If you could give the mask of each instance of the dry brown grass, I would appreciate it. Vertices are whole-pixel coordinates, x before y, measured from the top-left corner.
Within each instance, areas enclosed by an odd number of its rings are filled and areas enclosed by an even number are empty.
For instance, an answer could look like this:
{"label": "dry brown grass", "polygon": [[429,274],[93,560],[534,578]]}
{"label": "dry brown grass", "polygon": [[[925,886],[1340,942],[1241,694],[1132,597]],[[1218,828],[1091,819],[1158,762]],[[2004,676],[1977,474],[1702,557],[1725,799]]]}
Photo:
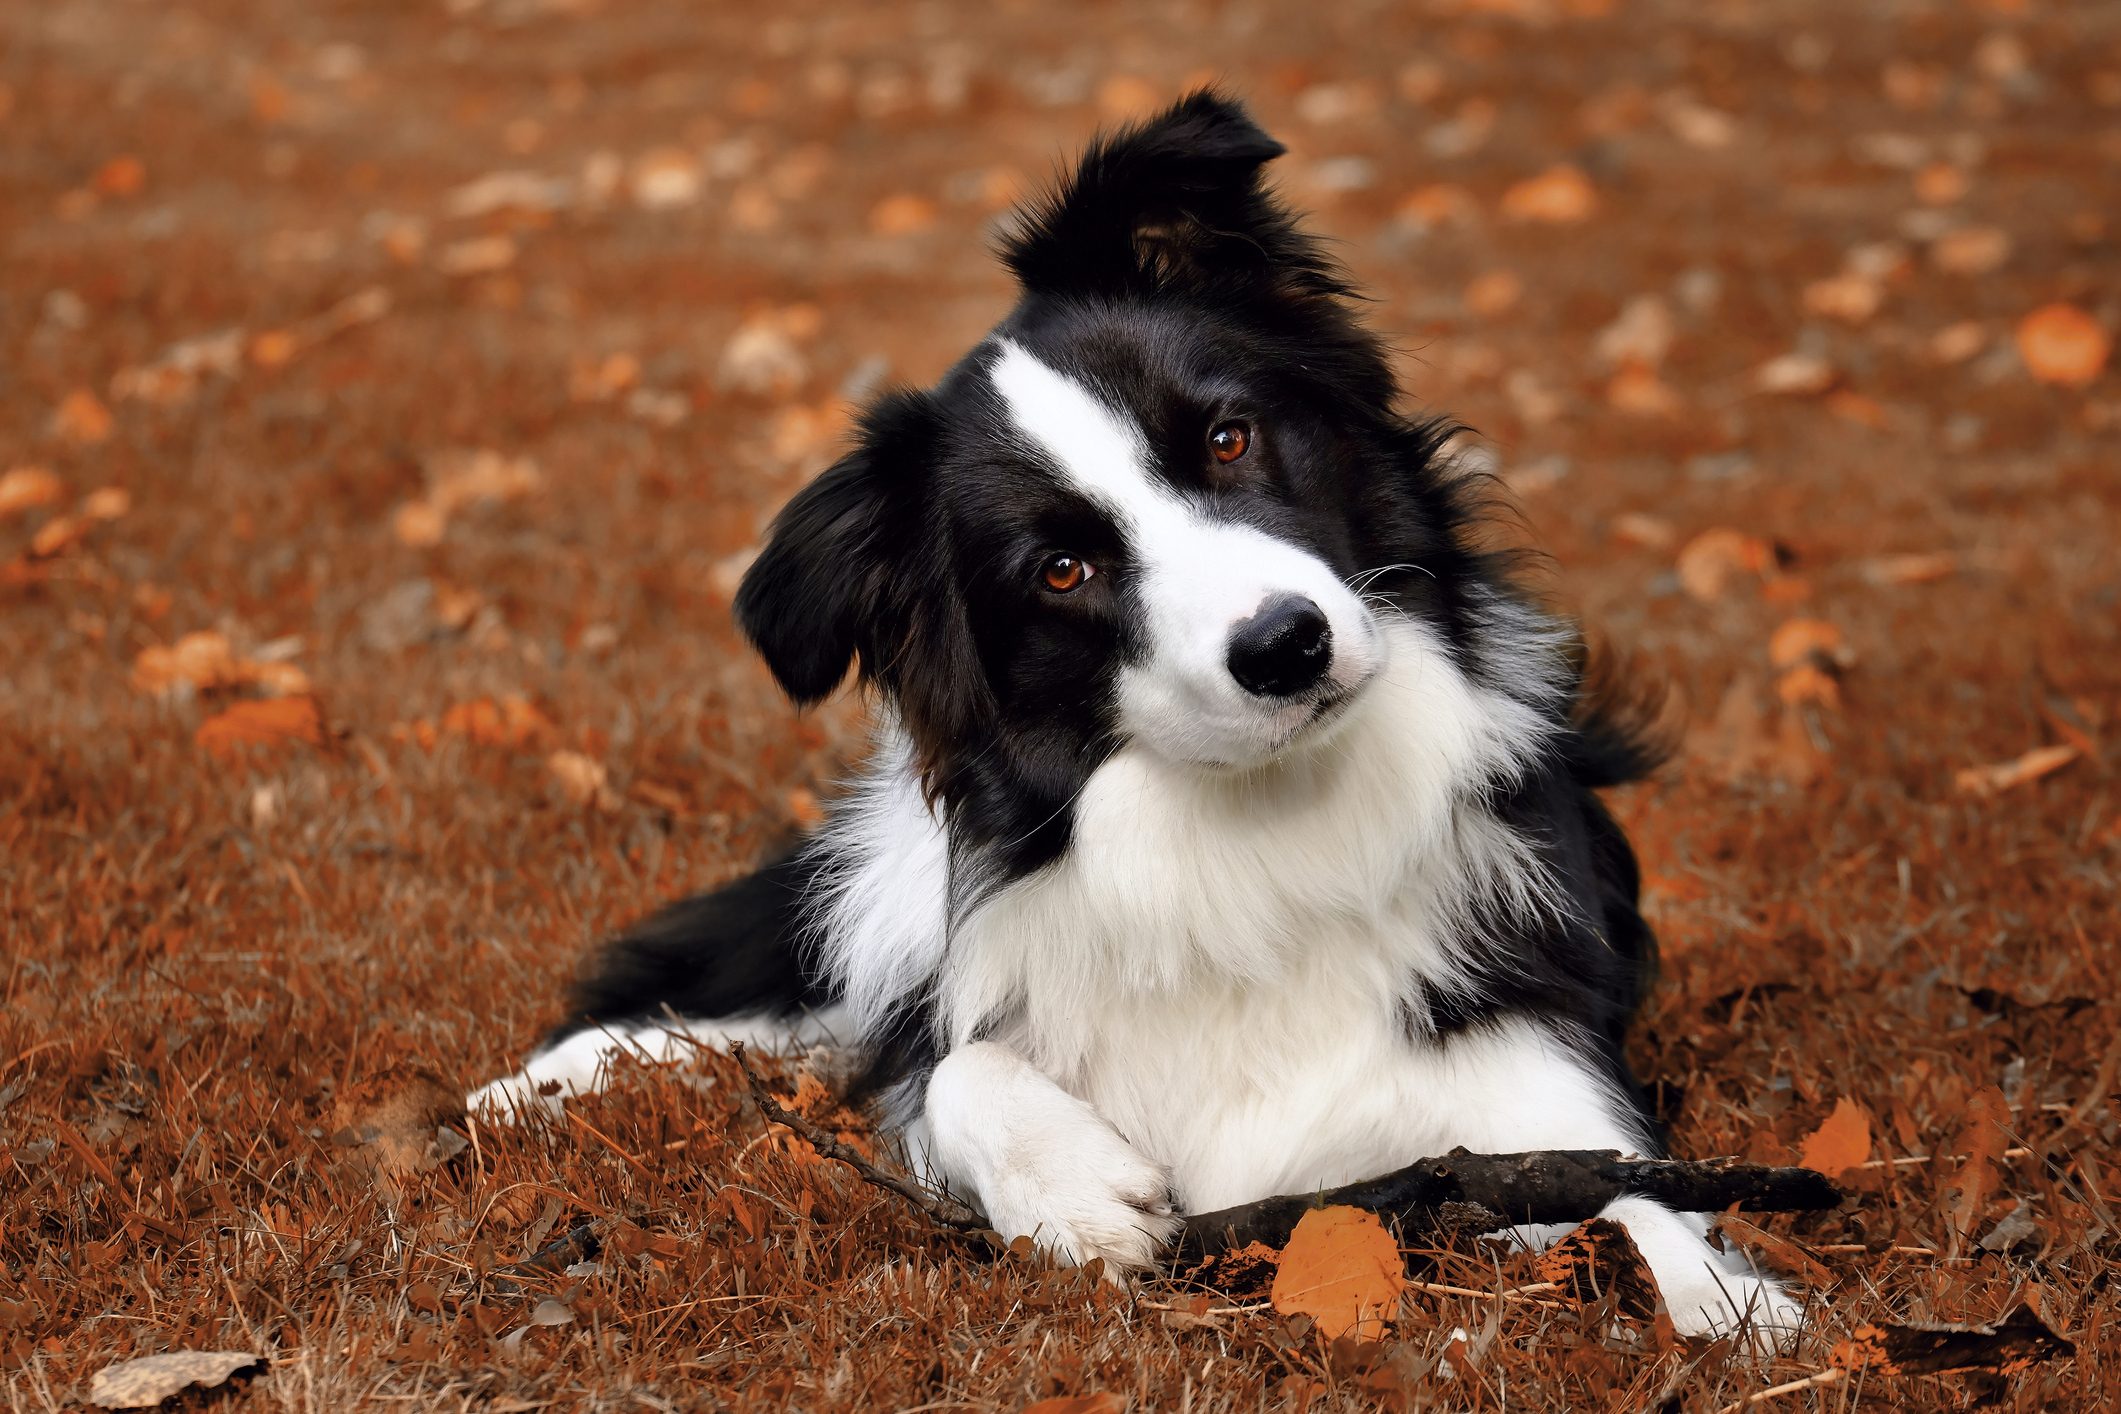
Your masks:
{"label": "dry brown grass", "polygon": [[[2113,171],[2121,28],[2095,7],[1968,5],[1873,22],[1854,6],[1464,6],[1166,10],[778,6],[774,15],[639,3],[399,7],[81,3],[0,10],[0,467],[47,466],[64,494],[0,519],[0,1360],[10,1409],[64,1408],[109,1359],[190,1345],[266,1351],[271,1372],[209,1402],[270,1407],[1012,1409],[1049,1394],[1110,1392],[1137,1409],[1714,1408],[1824,1366],[1835,1338],[1872,1319],[1983,1320],[2032,1299],[2079,1354],[2002,1379],[1855,1380],[1783,1395],[1772,1407],[2103,1409],[2118,1401],[2113,1195],[2121,612],[2115,374],[2074,390],[2035,383],[2009,347],[2015,320],[2056,299],[2117,325]],[[2037,1226],[2007,1253],[1958,1234],[1949,1160],[1866,1169],[1845,1211],[1763,1224],[1805,1246],[1820,1339],[1768,1367],[1587,1311],[1490,1297],[1532,1276],[1469,1245],[1430,1256],[1388,1342],[1339,1350],[1291,1333],[1253,1298],[1154,1286],[1133,1300],[1070,1274],[980,1260],[757,1121],[726,1062],[695,1078],[637,1072],[551,1130],[471,1129],[444,1102],[510,1063],[552,1018],[557,985],[597,935],[662,898],[723,880],[804,819],[860,736],[851,708],[795,724],[727,626],[727,584],[767,513],[829,454],[843,386],[934,376],[1000,309],[1004,287],[973,250],[998,200],[1094,124],[1207,68],[1231,78],[1296,149],[1286,179],[1372,284],[1418,395],[1490,433],[1571,603],[1673,680],[1696,728],[1676,770],[1619,802],[1643,852],[1669,970],[1635,1046],[1685,1153],[1781,1157],[1846,1097],[1867,1107],[1881,1158],[1951,1154],[1974,1099],[1998,1086],[2021,1157],[1968,1215],[1976,1238],[2021,1204]],[[216,756],[193,734],[248,686],[157,699],[131,683],[140,652],[204,629],[309,678],[329,740]],[[1855,654],[1831,705],[1778,703],[1765,645],[1797,613],[1832,621]],[[1676,547],[1717,525],[1777,539],[1789,563],[1698,602],[1671,575]],[[624,1220],[597,1271],[508,1294],[491,1273],[583,1217]],[[1641,292],[1663,297],[1676,331],[1651,380],[1610,388],[1593,340]],[[1564,159],[1591,175],[1597,210],[1576,226],[1501,220],[1505,188]],[[559,208],[451,215],[450,192],[500,168],[569,179]],[[1955,771],[2059,742],[2083,753],[2056,774],[1987,799],[1956,790]],[[473,448],[531,458],[540,476],[485,505],[436,488]],[[746,390],[723,376],[724,347],[766,310],[799,356]],[[1798,346],[1829,360],[1847,397],[1755,395],[1752,370]],[[1999,269],[1940,269],[1924,241],[1954,222],[2008,239]],[[446,728],[451,707],[519,694],[537,714],[486,744]],[[1874,242],[1880,309],[1803,291]],[[706,156],[696,200],[670,179],[634,159],[668,146]],[[184,371],[171,346],[233,328],[235,357]],[[101,486],[129,492],[129,511],[49,531]],[[1944,577],[1893,583],[1878,556],[1940,553]],[[573,1318],[513,1338],[547,1295]],[[1460,1327],[1471,1350],[1447,1379],[1436,1362]]]}

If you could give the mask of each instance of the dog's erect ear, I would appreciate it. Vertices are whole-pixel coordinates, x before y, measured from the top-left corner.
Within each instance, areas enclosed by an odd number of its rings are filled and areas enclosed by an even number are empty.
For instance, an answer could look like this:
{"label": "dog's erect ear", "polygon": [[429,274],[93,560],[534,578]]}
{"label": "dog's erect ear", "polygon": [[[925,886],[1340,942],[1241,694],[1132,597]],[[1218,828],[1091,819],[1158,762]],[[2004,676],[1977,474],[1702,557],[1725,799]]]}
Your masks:
{"label": "dog's erect ear", "polygon": [[1169,282],[1265,278],[1293,294],[1338,295],[1347,291],[1334,266],[1262,186],[1261,168],[1285,150],[1234,101],[1205,90],[1187,97],[1148,122],[1093,141],[1069,179],[1018,213],[1016,227],[1003,243],[1002,255],[1027,291],[1143,292]]}
{"label": "dog's erect ear", "polygon": [[930,423],[925,400],[913,393],[888,396],[864,417],[860,445],[798,493],[775,519],[767,544],[744,577],[735,600],[736,618],[789,697],[804,706],[828,697],[845,676],[857,653],[872,653],[884,623],[894,616],[891,547],[899,538],[892,529],[912,515],[920,494],[916,481]]}

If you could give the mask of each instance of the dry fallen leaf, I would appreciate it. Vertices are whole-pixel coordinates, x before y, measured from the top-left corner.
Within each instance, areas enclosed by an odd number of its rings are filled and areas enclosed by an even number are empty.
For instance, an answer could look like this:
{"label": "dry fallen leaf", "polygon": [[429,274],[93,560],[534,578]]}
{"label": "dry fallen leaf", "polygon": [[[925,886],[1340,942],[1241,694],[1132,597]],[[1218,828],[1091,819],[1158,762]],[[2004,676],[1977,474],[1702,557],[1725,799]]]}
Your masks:
{"label": "dry fallen leaf", "polygon": [[349,1151],[349,1162],[389,1183],[432,1169],[458,1147],[456,1139],[437,1133],[445,1121],[463,1113],[459,1093],[432,1074],[414,1067],[394,1065],[384,1073],[360,1078],[333,1106],[334,1144]]}
{"label": "dry fallen leaf", "polygon": [[83,517],[72,515],[60,515],[47,522],[34,534],[28,548],[31,559],[44,559],[58,555],[84,538],[90,528],[90,522]]}
{"label": "dry fallen leaf", "polygon": [[703,184],[699,163],[691,153],[681,148],[664,147],[650,150],[635,160],[629,179],[629,187],[635,203],[646,210],[666,210],[692,205],[700,198]]}
{"label": "dry fallen leaf", "polygon": [[1868,1110],[1844,1096],[1837,1103],[1822,1124],[1800,1143],[1798,1163],[1834,1178],[1868,1161],[1872,1153],[1872,1120]]}
{"label": "dry fallen leaf", "polygon": [[399,541],[410,548],[431,548],[441,543],[446,532],[447,515],[430,502],[422,500],[408,503],[399,507],[394,514],[392,522],[393,530]]}
{"label": "dry fallen leaf", "polygon": [[882,198],[870,211],[868,221],[870,231],[880,236],[898,236],[918,233],[934,225],[938,214],[934,202],[915,194],[903,193]]}
{"label": "dry fallen leaf", "polygon": [[1972,320],[1954,323],[1940,330],[1929,339],[1926,348],[1927,356],[1936,363],[1950,365],[1962,363],[1980,353],[1988,344],[1989,332],[1981,322]]}
{"label": "dry fallen leaf", "polygon": [[1812,705],[1838,710],[1841,701],[1839,681],[1828,672],[1813,663],[1805,662],[1785,671],[1777,679],[1776,687],[1778,698],[1789,706]]}
{"label": "dry fallen leaf", "polygon": [[88,1401],[105,1409],[138,1409],[155,1407],[191,1388],[210,1389],[221,1385],[237,1373],[266,1365],[267,1358],[251,1352],[183,1350],[117,1362],[95,1372],[88,1393]]}
{"label": "dry fallen leaf", "polygon": [[1854,273],[1844,273],[1813,282],[1803,291],[1803,305],[1808,312],[1852,324],[1861,324],[1871,320],[1883,303],[1886,290],[1880,281]]}
{"label": "dry fallen leaf", "polygon": [[717,371],[717,380],[723,387],[754,394],[785,396],[803,383],[809,375],[808,364],[795,341],[787,321],[770,311],[749,317],[732,336],[722,352]]}
{"label": "dry fallen leaf", "polygon": [[1862,569],[1865,579],[1873,584],[1896,585],[1927,583],[1949,577],[1958,570],[1958,557],[1950,552],[1918,552],[1874,557],[1864,562]]}
{"label": "dry fallen leaf", "polygon": [[547,771],[566,798],[575,804],[609,812],[619,807],[620,799],[609,786],[607,769],[602,763],[581,752],[563,749],[552,752],[547,758]]}
{"label": "dry fallen leaf", "polygon": [[1500,206],[1501,214],[1508,220],[1549,224],[1574,224],[1586,220],[1596,210],[1597,194],[1588,177],[1579,169],[1565,163],[1514,184],[1505,191]]}
{"label": "dry fallen leaf", "polygon": [[0,476],[0,518],[6,518],[24,510],[56,503],[65,496],[65,483],[45,467],[32,465],[16,466]]}
{"label": "dry fallen leaf", "polygon": [[1949,162],[1938,161],[1929,163],[1917,170],[1914,176],[1914,187],[1918,199],[1928,205],[1949,205],[1964,199],[1969,185],[1965,172]]}
{"label": "dry fallen leaf", "polygon": [[1786,669],[1814,660],[1821,665],[1845,669],[1854,665],[1855,655],[1837,626],[1822,619],[1799,618],[1784,622],[1771,635],[1769,646],[1770,661],[1777,669]]}
{"label": "dry fallen leaf", "polygon": [[1716,1218],[1716,1227],[1726,1239],[1765,1253],[1772,1266],[1801,1279],[1808,1285],[1822,1289],[1831,1288],[1839,1283],[1839,1274],[1795,1240],[1769,1231],[1734,1213],[1727,1212]]}
{"label": "dry fallen leaf", "polygon": [[2020,1305],[1999,1322],[1985,1326],[1867,1324],[1855,1330],[1850,1339],[1836,1343],[1833,1360],[1837,1367],[1889,1376],[1926,1375],[1973,1369],[1995,1370],[2007,1374],[2019,1372],[2040,1361],[2066,1357],[2076,1352],[2074,1343],[2054,1332],[2029,1306]]}
{"label": "dry fallen leaf", "polygon": [[1395,1312],[1405,1285],[1404,1265],[1397,1243],[1374,1212],[1336,1205],[1304,1213],[1283,1250],[1270,1296],[1275,1310],[1285,1316],[1301,1313],[1312,1317],[1320,1334],[1330,1341],[1351,1333],[1370,1338],[1378,1337]]}
{"label": "dry fallen leaf", "polygon": [[1998,1086],[1990,1085],[1972,1095],[1963,1107],[1964,1122],[1948,1144],[1949,1152],[1959,1156],[1957,1165],[1941,1184],[1938,1202],[1949,1222],[1948,1257],[1957,1257],[1983,1224],[1988,1202],[2001,1180],[2000,1166],[2014,1120],[2011,1107]]}
{"label": "dry fallen leaf", "polygon": [[1059,1396],[1042,1400],[1024,1407],[1020,1414],[1125,1414],[1127,1403],[1124,1397],[1110,1392],[1101,1392],[1089,1395]]}
{"label": "dry fallen leaf", "polygon": [[2039,380],[2064,387],[2083,388],[2096,380],[2108,361],[2112,341],[2102,326],[2090,315],[2073,305],[2057,302],[2043,306],[2024,317],[2016,328],[2016,344],[2027,369]]}
{"label": "dry fallen leaf", "polygon": [[106,486],[97,489],[84,498],[79,508],[82,515],[92,520],[105,521],[120,519],[131,511],[131,494],[122,488]]}
{"label": "dry fallen leaf", "polygon": [[209,630],[187,633],[170,645],[154,645],[142,650],[135,660],[131,678],[135,690],[160,695],[182,690],[203,691],[256,688],[273,695],[289,696],[307,693],[310,685],[305,674],[291,663],[240,658],[224,634]]}
{"label": "dry fallen leaf", "polygon": [[1446,183],[1434,183],[1417,188],[1400,201],[1395,209],[1395,219],[1403,225],[1422,231],[1445,225],[1469,224],[1477,218],[1480,209],[1474,197],[1463,187]]}
{"label": "dry fallen leaf", "polygon": [[1462,298],[1467,311],[1482,318],[1493,318],[1505,313],[1518,303],[1523,293],[1523,281],[1509,270],[1494,270],[1478,275],[1467,285]]}
{"label": "dry fallen leaf", "polygon": [[1683,402],[1679,394],[1647,365],[1631,361],[1622,365],[1609,382],[1606,392],[1608,402],[1615,410],[1632,416],[1655,417],[1675,416],[1683,410]]}
{"label": "dry fallen leaf", "polygon": [[1833,365],[1822,357],[1792,351],[1770,360],[1755,371],[1754,386],[1763,393],[1796,396],[1821,394],[1834,385],[1837,375]]}
{"label": "dry fallen leaf", "polygon": [[1956,787],[1962,793],[1980,796],[1992,795],[2041,778],[2067,766],[2081,754],[2077,746],[2053,745],[2033,749],[2012,760],[1961,769],[1955,776]]}
{"label": "dry fallen leaf", "polygon": [[640,380],[642,370],[639,358],[624,351],[609,354],[600,360],[579,358],[573,361],[569,377],[569,394],[575,401],[590,402],[606,401],[633,388]]}
{"label": "dry fallen leaf", "polygon": [[536,463],[528,457],[509,457],[488,449],[447,453],[434,459],[430,469],[430,489],[424,498],[401,505],[393,515],[393,530],[402,543],[414,548],[427,548],[440,543],[451,518],[460,510],[473,504],[509,502],[533,494],[543,485],[543,476]]}
{"label": "dry fallen leaf", "polygon": [[1619,1310],[1641,1319],[1654,1314],[1660,1297],[1654,1278],[1624,1225],[1610,1219],[1594,1218],[1584,1222],[1540,1254],[1536,1265],[1541,1280],[1553,1283],[1578,1302],[1591,1303],[1615,1295]]}
{"label": "dry fallen leaf", "polygon": [[1159,87],[1148,79],[1136,75],[1122,73],[1112,75],[1101,84],[1096,95],[1097,106],[1105,118],[1114,120],[1136,118],[1168,101]]}
{"label": "dry fallen leaf", "polygon": [[1763,538],[1720,526],[1700,533],[1680,550],[1675,566],[1681,586],[1691,597],[1706,603],[1720,598],[1735,580],[1745,575],[1762,575],[1776,564],[1773,545]]}
{"label": "dry fallen leaf", "polygon": [[315,696],[305,695],[241,701],[202,723],[195,733],[195,743],[217,757],[228,758],[249,747],[277,748],[295,744],[324,745],[326,735],[321,708]]}
{"label": "dry fallen leaf", "polygon": [[1677,542],[1677,530],[1667,519],[1643,512],[1625,512],[1615,516],[1610,525],[1615,538],[1650,549],[1668,549]]}
{"label": "dry fallen leaf", "polygon": [[1993,272],[2006,263],[2012,252],[2012,240],[2008,233],[1996,227],[1972,226],[1948,232],[1936,240],[1930,248],[1930,261],[1935,268],[1947,274],[1977,276]]}
{"label": "dry fallen leaf", "polygon": [[1838,389],[1826,394],[1825,405],[1830,412],[1843,420],[1876,430],[1883,430],[1888,424],[1889,419],[1883,406],[1875,399],[1848,389]]}
{"label": "dry fallen leaf", "polygon": [[101,165],[91,179],[89,186],[100,195],[111,197],[129,197],[143,190],[146,178],[146,167],[137,156],[121,155],[109,159]]}
{"label": "dry fallen leaf", "polygon": [[59,437],[79,445],[95,445],[107,440],[114,430],[114,419],[109,411],[93,392],[83,388],[69,393],[59,404],[52,417],[52,430]]}
{"label": "dry fallen leaf", "polygon": [[507,235],[497,234],[460,240],[443,247],[436,257],[436,268],[446,275],[466,276],[496,272],[513,264],[518,254],[516,242]]}
{"label": "dry fallen leaf", "polygon": [[475,744],[515,749],[548,740],[557,731],[552,721],[524,696],[511,694],[498,700],[482,699],[454,705],[445,711],[440,724],[442,732],[464,736]]}

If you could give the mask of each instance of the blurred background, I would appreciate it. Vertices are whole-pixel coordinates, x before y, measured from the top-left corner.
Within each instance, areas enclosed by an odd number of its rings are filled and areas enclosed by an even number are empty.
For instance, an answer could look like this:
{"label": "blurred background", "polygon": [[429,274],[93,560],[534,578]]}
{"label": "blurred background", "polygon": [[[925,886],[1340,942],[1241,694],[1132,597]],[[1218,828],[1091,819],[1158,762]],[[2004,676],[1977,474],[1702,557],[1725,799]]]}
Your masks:
{"label": "blurred background", "polygon": [[[835,455],[852,406],[887,384],[932,380],[1005,310],[1010,291],[986,249],[1003,213],[1090,137],[1210,80],[1243,97],[1292,151],[1272,172],[1369,290],[1415,407],[1462,418],[1554,561],[1555,596],[1672,683],[1688,749],[1663,780],[1625,795],[1669,969],[1639,1053],[1691,1152],[1787,1153],[1842,1098],[1864,1105],[1882,1152],[1922,1154],[1993,1086],[2028,1131],[2062,1119],[2110,1138],[2120,811],[2108,756],[2121,710],[2121,387],[2108,353],[2121,319],[2121,6],[2003,0],[1865,5],[1734,0],[1444,0],[1391,4],[652,4],[634,0],[454,0],[383,4],[60,0],[0,13],[0,917],[0,1280],[21,1281],[148,1212],[177,1285],[203,1215],[225,1202],[296,1227],[322,1190],[358,1225],[401,1211],[367,1191],[274,1186],[383,1095],[420,1108],[500,1070],[554,1018],[558,987],[594,936],[668,895],[721,881],[817,812],[862,732],[854,703],[796,721],[730,628],[728,598],[777,505]],[[591,1143],[582,1153],[488,1152],[475,1172],[408,1168],[431,1210],[472,1225],[518,1161],[582,1211],[646,1180]],[[231,1309],[160,1307],[114,1283],[4,1337],[22,1354],[96,1310],[138,1311],[118,1343],[230,1335]],[[2029,1274],[1997,1267],[1954,1287],[1875,1279],[1895,1300],[1959,1316]],[[335,1278],[388,1341],[408,1340],[393,1275],[345,1258]],[[1915,1242],[1939,1241],[1927,1168],[1876,1199]],[[652,1089],[601,1121],[631,1155],[672,1141]],[[1004,1359],[975,1377],[951,1355],[946,1387],[1006,1403],[1030,1376]],[[2068,1311],[2111,1300],[2053,1246],[2041,1279]],[[318,1294],[260,1256],[256,1281],[297,1315]],[[2050,1173],[2020,1195],[2044,1223],[2078,1200]],[[114,1209],[66,1134],[136,1194]],[[504,1246],[538,1224],[537,1206],[491,1219]],[[39,1354],[55,1390],[87,1356]]]}

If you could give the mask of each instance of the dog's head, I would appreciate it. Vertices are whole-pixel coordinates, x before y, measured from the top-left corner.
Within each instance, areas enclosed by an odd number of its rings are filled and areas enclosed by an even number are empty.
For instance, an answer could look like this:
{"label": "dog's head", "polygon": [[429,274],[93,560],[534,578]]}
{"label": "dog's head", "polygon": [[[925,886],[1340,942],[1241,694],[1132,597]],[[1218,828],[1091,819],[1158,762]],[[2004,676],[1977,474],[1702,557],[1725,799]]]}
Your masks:
{"label": "dog's head", "polygon": [[1340,272],[1262,185],[1261,167],[1284,150],[1232,102],[1202,93],[1144,125],[1093,144],[1070,179],[1021,216],[1003,252],[1023,291],[1014,311],[931,390],[890,395],[866,413],[857,447],[788,505],[737,597],[738,617],[785,689],[800,704],[826,697],[854,666],[896,706],[933,792],[953,811],[996,819],[996,836],[1062,808],[1106,756],[1130,746],[1203,771],[1245,771],[1320,741],[1384,666],[1380,614],[1425,615],[1441,642],[1461,650],[1478,613],[1460,495],[1433,465],[1442,428],[1403,420],[1381,346],[1355,322]]}

